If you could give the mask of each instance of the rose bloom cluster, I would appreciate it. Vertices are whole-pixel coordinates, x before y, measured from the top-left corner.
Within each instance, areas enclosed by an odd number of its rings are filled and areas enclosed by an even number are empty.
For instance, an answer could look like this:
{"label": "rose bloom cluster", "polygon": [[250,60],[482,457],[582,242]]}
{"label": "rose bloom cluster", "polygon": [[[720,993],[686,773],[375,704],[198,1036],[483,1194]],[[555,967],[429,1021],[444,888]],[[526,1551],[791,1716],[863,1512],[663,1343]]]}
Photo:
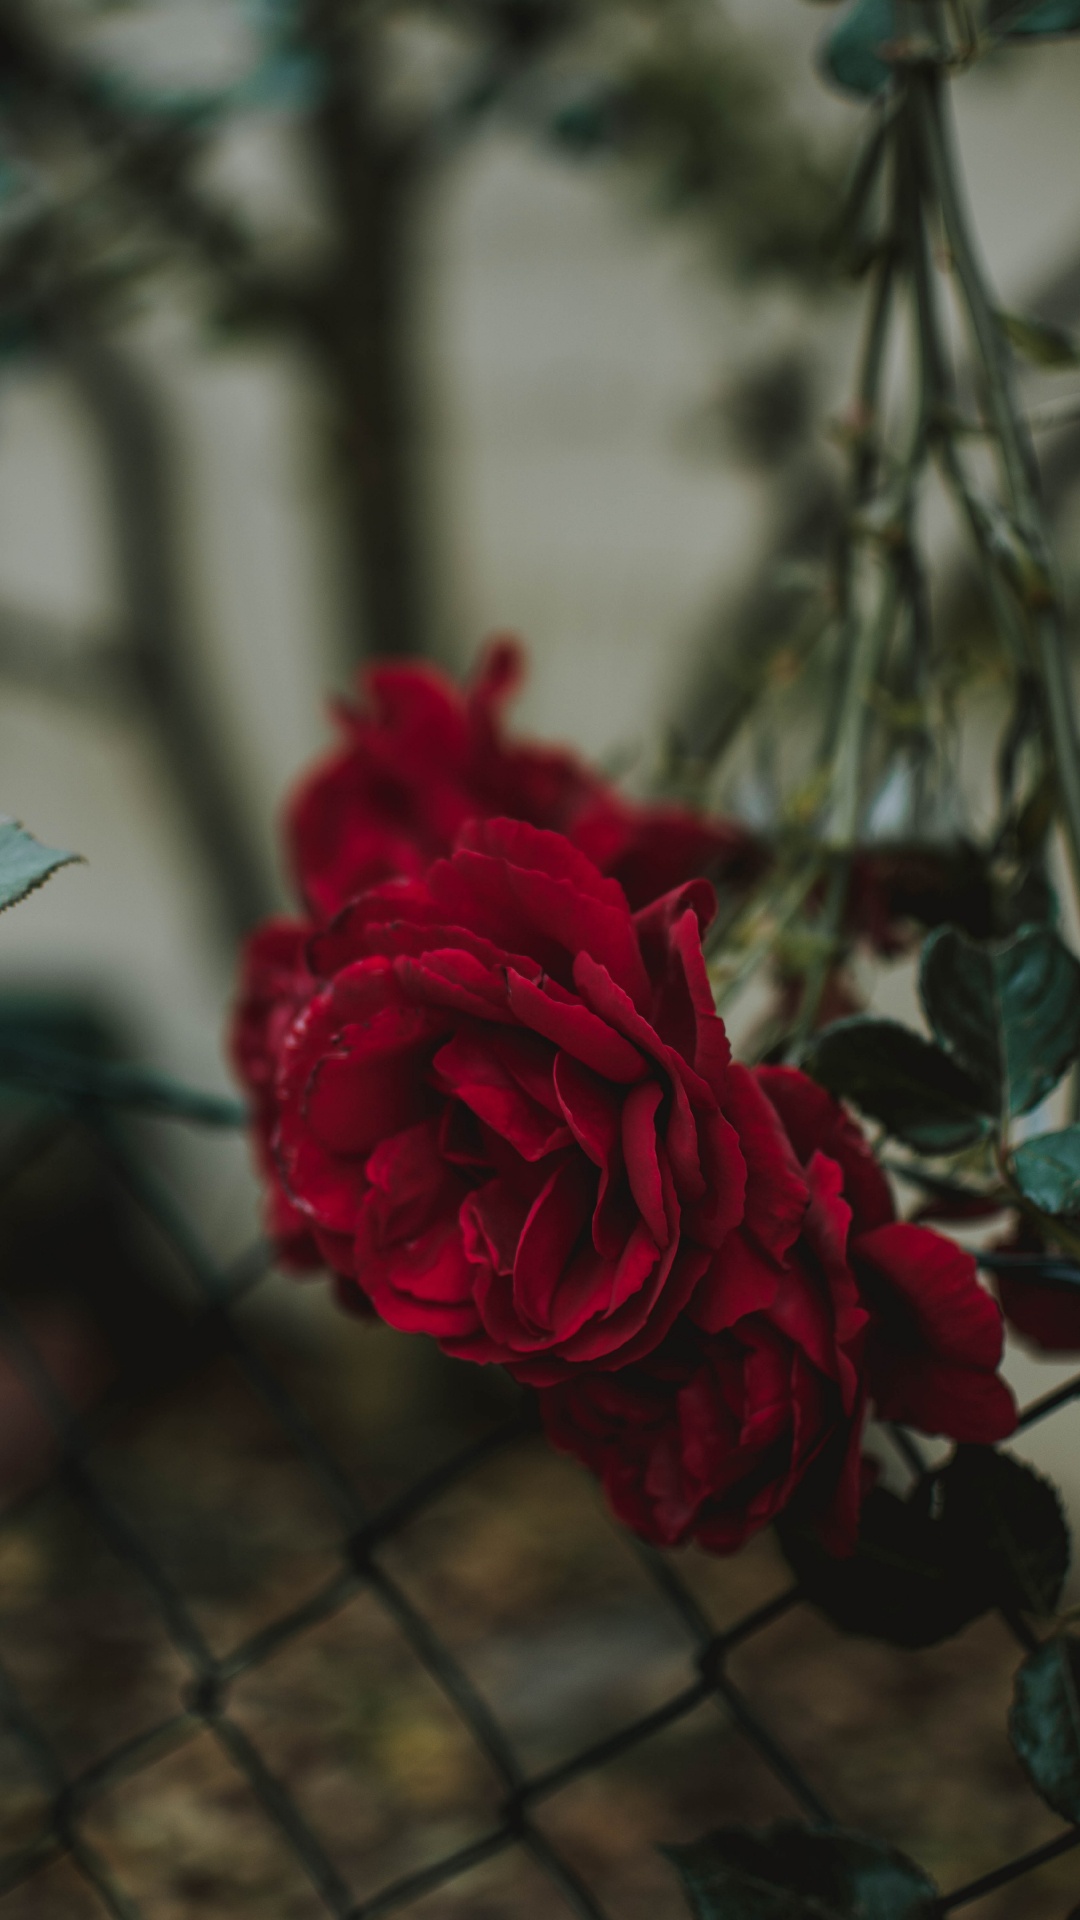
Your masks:
{"label": "rose bloom cluster", "polygon": [[343,744],[303,785],[287,817],[288,846],[307,917],[265,925],[249,942],[233,1049],[251,1098],[275,1236],[292,1262],[329,1267],[343,1303],[434,1339],[452,1356],[499,1365],[536,1391],[547,1435],[599,1475],[615,1513],[648,1540],[730,1551],[794,1502],[836,1553],[853,1546],[864,1474],[860,1445],[867,1412],[962,1441],[995,1442],[1015,1425],[1013,1399],[998,1376],[1002,1321],[968,1254],[930,1228],[897,1221],[888,1185],[858,1127],[831,1097],[796,1070],[736,1064],[712,998],[701,947],[720,887],[744,886],[761,864],[760,848],[739,825],[629,802],[569,754],[506,741],[499,712],[520,671],[516,649],[500,643],[465,693],[425,667],[383,667],[368,675],[365,705],[342,712]]}

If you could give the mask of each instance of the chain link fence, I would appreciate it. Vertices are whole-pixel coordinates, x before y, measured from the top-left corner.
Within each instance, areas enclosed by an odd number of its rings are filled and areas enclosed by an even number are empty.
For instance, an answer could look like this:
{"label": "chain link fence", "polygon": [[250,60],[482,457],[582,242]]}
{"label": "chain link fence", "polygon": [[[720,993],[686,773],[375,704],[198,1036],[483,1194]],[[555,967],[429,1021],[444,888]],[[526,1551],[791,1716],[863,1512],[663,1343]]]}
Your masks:
{"label": "chain link fence", "polygon": [[[0,1858],[0,1899],[65,1854],[113,1920],[154,1920],[153,1912],[127,1889],[86,1831],[87,1815],[103,1797],[185,1743],[208,1731],[301,1867],[325,1912],[340,1920],[364,1920],[408,1910],[428,1895],[510,1849],[523,1849],[559,1897],[555,1907],[588,1920],[616,1920],[591,1886],[536,1823],[535,1809],[589,1774],[657,1737],[710,1700],[718,1704],[812,1826],[843,1824],[728,1670],[730,1655],[802,1602],[797,1586],[788,1586],[719,1632],[671,1556],[636,1548],[662,1606],[673,1614],[689,1642],[685,1682],[660,1705],[542,1772],[525,1771],[511,1738],[429,1615],[414,1603],[384,1563],[384,1551],[417,1515],[532,1426],[528,1409],[456,1452],[381,1508],[370,1509],[294,1394],[241,1327],[235,1310],[265,1278],[273,1261],[264,1243],[226,1267],[217,1262],[119,1108],[133,1106],[204,1124],[236,1124],[239,1116],[229,1103],[178,1092],[144,1075],[80,1067],[50,1078],[47,1106],[22,1128],[0,1170],[0,1193],[16,1181],[63,1129],[76,1129],[171,1248],[198,1294],[198,1316],[242,1372],[340,1520],[338,1568],[308,1599],[216,1656],[181,1589],[149,1542],[148,1530],[108,1488],[94,1461],[101,1434],[63,1396],[14,1306],[0,1294],[0,1342],[52,1429],[61,1452],[57,1474],[108,1548],[140,1581],[187,1675],[174,1711],[119,1742],[81,1771],[66,1770],[49,1729],[21,1696],[0,1656],[0,1719],[40,1783],[49,1809],[37,1832]],[[231,1688],[311,1629],[352,1605],[363,1592],[374,1598],[439,1688],[500,1784],[498,1817],[481,1836],[359,1899],[292,1794],[230,1709]],[[1080,1845],[1080,1827],[1052,1839],[943,1894],[937,1906],[941,1916],[959,1911]],[[1080,1376],[1025,1408],[1020,1428],[1029,1428],[1080,1399]],[[909,1435],[896,1435],[909,1467],[921,1464]],[[1021,1625],[1009,1622],[1024,1646],[1030,1644]],[[26,1088],[25,1064],[13,1077]]]}

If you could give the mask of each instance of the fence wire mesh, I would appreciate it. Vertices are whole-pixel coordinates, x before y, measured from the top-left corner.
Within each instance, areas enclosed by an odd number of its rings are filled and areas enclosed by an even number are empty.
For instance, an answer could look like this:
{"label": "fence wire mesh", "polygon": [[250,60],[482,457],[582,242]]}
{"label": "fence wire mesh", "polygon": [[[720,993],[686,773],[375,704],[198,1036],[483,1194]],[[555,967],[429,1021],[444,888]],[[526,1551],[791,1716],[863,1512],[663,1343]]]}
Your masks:
{"label": "fence wire mesh", "polygon": [[[215,1654],[180,1586],[154,1549],[146,1527],[107,1486],[94,1461],[101,1435],[64,1396],[12,1303],[0,1294],[0,1344],[57,1438],[59,1479],[111,1551],[140,1581],[187,1676],[173,1711],[130,1734],[80,1770],[67,1769],[49,1728],[21,1695],[0,1653],[0,1722],[24,1754],[46,1797],[47,1813],[36,1833],[0,1858],[0,1899],[66,1855],[103,1911],[120,1920],[153,1920],[85,1830],[95,1803],[201,1733],[209,1733],[299,1864],[324,1911],[339,1920],[364,1920],[403,1911],[509,1849],[523,1849],[569,1911],[588,1920],[614,1920],[598,1894],[536,1822],[535,1810],[577,1781],[647,1743],[714,1700],[809,1823],[824,1828],[843,1823],[729,1671],[729,1656],[803,1602],[793,1584],[720,1631],[671,1557],[634,1543],[649,1580],[689,1641],[685,1683],[661,1704],[542,1771],[526,1771],[509,1734],[433,1620],[411,1598],[385,1563],[386,1549],[421,1512],[531,1427],[528,1409],[451,1455],[381,1507],[371,1508],[293,1393],[238,1322],[237,1308],[262,1282],[273,1264],[270,1249],[260,1242],[229,1266],[217,1263],[141,1141],[127,1128],[117,1104],[170,1113],[190,1124],[236,1123],[227,1103],[169,1092],[146,1077],[61,1083],[52,1074],[46,1117],[38,1109],[0,1165],[1,1194],[64,1132],[76,1129],[171,1248],[198,1293],[200,1318],[235,1361],[339,1519],[338,1568],[309,1596],[224,1652]],[[359,1898],[289,1788],[230,1709],[231,1689],[306,1633],[351,1606],[365,1593],[377,1601],[460,1719],[498,1782],[501,1803],[496,1819],[479,1837]],[[1057,1836],[942,1894],[936,1911],[943,1916],[966,1908],[1080,1845],[1080,1827],[1068,1827]],[[1080,1375],[1028,1405],[1020,1429],[1032,1427],[1080,1398]],[[895,1436],[909,1467],[921,1464],[910,1435]],[[1033,1643],[1022,1622],[1006,1623],[1025,1648]]]}

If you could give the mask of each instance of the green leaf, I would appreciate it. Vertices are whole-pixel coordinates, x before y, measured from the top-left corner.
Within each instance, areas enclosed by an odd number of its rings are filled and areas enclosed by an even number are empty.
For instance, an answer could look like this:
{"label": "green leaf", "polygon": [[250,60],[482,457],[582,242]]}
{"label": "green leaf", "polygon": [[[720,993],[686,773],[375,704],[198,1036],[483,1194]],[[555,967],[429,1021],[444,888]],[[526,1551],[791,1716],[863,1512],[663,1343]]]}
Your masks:
{"label": "green leaf", "polygon": [[925,1154],[947,1153],[971,1144],[987,1131],[987,1104],[980,1084],[941,1049],[897,1022],[861,1016],[839,1021],[812,1038],[800,1061],[805,1071],[834,1094],[850,1099],[870,1116],[880,1121],[892,1136]]}
{"label": "green leaf", "polygon": [[695,1920],[930,1920],[937,1895],[935,1885],[915,1863],[893,1848],[862,1836],[843,1832],[820,1833],[790,1822],[779,1822],[760,1832],[736,1827],[720,1829],[695,1843],[661,1849],[675,1866]]}
{"label": "green leaf", "polygon": [[951,1529],[957,1553],[977,1569],[985,1569],[997,1606],[1049,1616],[1058,1604],[1069,1568],[1071,1545],[1062,1503],[1053,1483],[1010,1454],[990,1447],[961,1445],[938,1480],[942,1523]]}
{"label": "green leaf", "polygon": [[[1016,352],[1033,365],[1046,368],[1072,368],[1080,365],[1080,346],[1072,335],[1060,328],[1032,318],[1000,311],[998,321]],[[1076,23],[1080,27],[1080,0],[1075,5]]]}
{"label": "green leaf", "polygon": [[881,55],[880,49],[896,38],[897,26],[894,0],[856,0],[856,4],[825,38],[819,56],[819,63],[824,76],[843,90],[861,97],[873,97],[889,86],[894,70]]}
{"label": "green leaf", "polygon": [[1068,1569],[1069,1539],[1059,1500],[1051,1485],[1011,1456],[987,1447],[960,1447],[944,1471],[924,1476],[905,1501],[885,1489],[874,1489],[864,1503],[856,1552],[842,1559],[827,1555],[814,1531],[784,1519],[777,1528],[782,1549],[806,1597],[842,1631],[909,1648],[934,1645],[957,1634],[969,1622],[997,1606],[1044,1615],[1055,1607]]}
{"label": "green leaf", "polygon": [[1012,1156],[1013,1172],[1021,1191],[1044,1213],[1069,1216],[1080,1213],[1080,1125],[1073,1125],[1064,1129],[1035,1137],[1019,1146]]}
{"label": "green leaf", "polygon": [[1069,1822],[1080,1822],[1080,1640],[1069,1634],[1058,1634],[1025,1660],[1017,1675],[1008,1731],[1014,1749],[1038,1794]]}
{"label": "green leaf", "polygon": [[856,1552],[842,1559],[827,1554],[815,1532],[781,1521],[777,1528],[780,1544],[806,1598],[841,1631],[908,1648],[932,1646],[950,1638],[995,1604],[992,1590],[955,1553],[951,1539],[932,1510],[933,1484],[928,1478],[905,1500],[882,1488],[874,1489],[864,1501]]}
{"label": "green leaf", "polygon": [[982,1089],[985,1109],[1021,1113],[1033,1107],[1055,1086],[1080,1049],[1080,964],[1050,927],[1026,928],[1006,943],[977,943],[951,927],[937,930],[923,945],[919,986],[927,1017],[938,1040],[955,1061]]}
{"label": "green leaf", "polygon": [[60,867],[78,861],[81,856],[48,848],[39,843],[13,819],[0,819],[0,910],[14,905],[42,884]]}

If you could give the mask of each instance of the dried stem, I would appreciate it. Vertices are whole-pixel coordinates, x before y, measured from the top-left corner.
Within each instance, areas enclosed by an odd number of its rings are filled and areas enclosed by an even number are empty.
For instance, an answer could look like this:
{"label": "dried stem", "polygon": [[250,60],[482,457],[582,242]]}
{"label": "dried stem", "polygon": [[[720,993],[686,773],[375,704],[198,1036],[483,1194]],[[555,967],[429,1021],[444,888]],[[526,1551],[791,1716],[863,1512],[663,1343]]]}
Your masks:
{"label": "dried stem", "polygon": [[[888,707],[890,662],[897,661],[921,704],[936,664],[916,535],[916,513],[926,471],[934,459],[979,555],[991,611],[1019,683],[1036,686],[1044,757],[1054,773],[1060,818],[1078,896],[1080,892],[1080,740],[1068,662],[1066,623],[1028,430],[1014,391],[1010,346],[998,319],[970,230],[946,115],[947,67],[954,65],[937,0],[920,8],[920,45],[930,48],[921,61],[898,70],[893,93],[871,132],[858,170],[860,214],[882,172],[888,173],[888,204],[869,301],[867,327],[856,384],[847,513],[836,544],[833,639],[837,662],[818,762],[825,776],[813,837],[803,840],[802,872],[830,878],[804,939],[811,950],[793,1045],[796,1052],[816,1023],[829,975],[844,950],[843,928],[851,864],[864,828],[875,709]],[[971,429],[960,408],[939,290],[941,243],[945,243],[985,408],[979,439],[995,453],[1000,480],[1000,501],[984,497],[967,467]],[[901,301],[909,301],[914,324],[906,450],[890,460],[881,398],[886,353]]]}
{"label": "dried stem", "polygon": [[1046,742],[1057,779],[1062,820],[1075,886],[1080,895],[1080,742],[1067,657],[1066,627],[1049,535],[1038,493],[1037,472],[1029,435],[1014,392],[1010,348],[998,322],[972,238],[957,175],[940,75],[932,71],[912,76],[911,85],[932,183],[968,318],[998,450],[1010,509],[1029,551],[1038,583],[1032,590],[1031,635],[1042,697]]}

